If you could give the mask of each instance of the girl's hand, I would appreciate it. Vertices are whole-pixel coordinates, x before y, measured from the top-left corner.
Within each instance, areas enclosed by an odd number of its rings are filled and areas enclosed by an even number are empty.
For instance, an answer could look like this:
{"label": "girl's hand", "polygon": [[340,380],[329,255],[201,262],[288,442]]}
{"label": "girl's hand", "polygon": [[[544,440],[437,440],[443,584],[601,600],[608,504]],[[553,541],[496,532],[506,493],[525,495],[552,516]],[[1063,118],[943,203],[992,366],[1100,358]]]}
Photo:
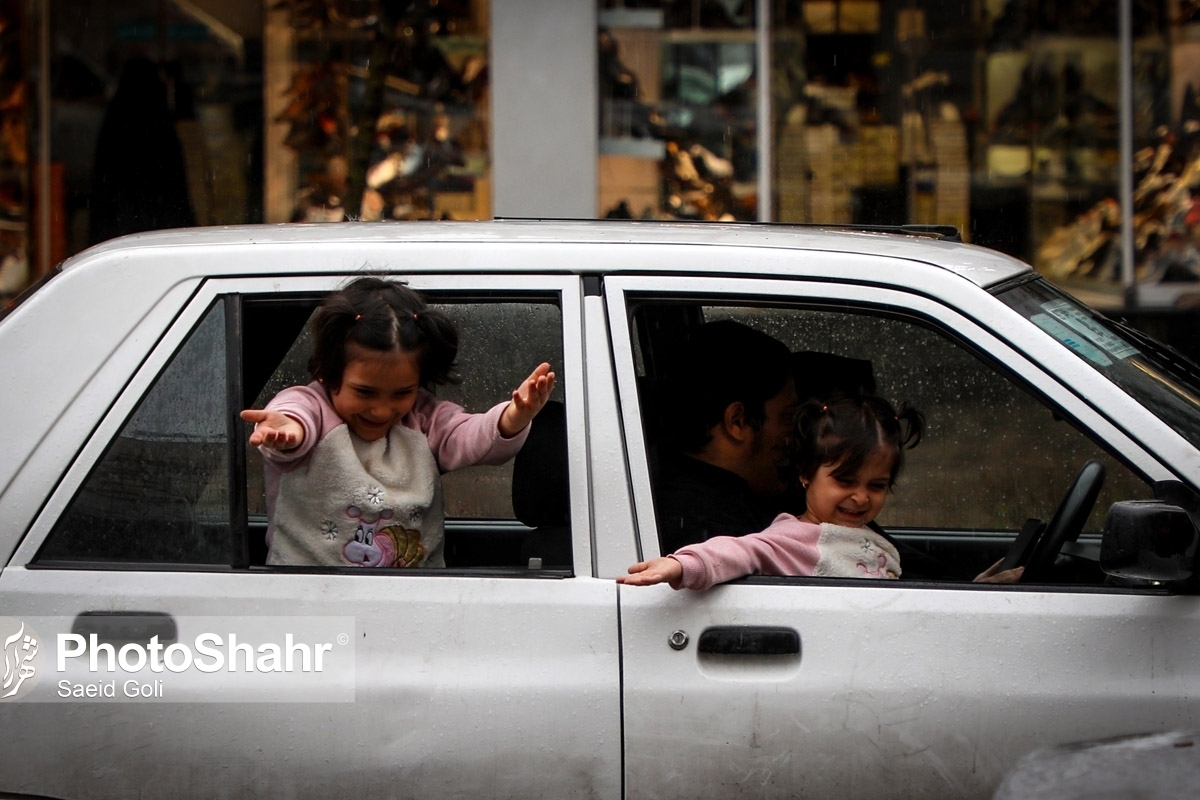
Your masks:
{"label": "girl's hand", "polygon": [[648,561],[644,561],[633,565],[628,569],[629,575],[617,577],[616,582],[631,585],[652,585],[665,582],[677,589],[682,576],[683,570],[681,563],[670,557],[660,557]]}
{"label": "girl's hand", "polygon": [[248,409],[241,412],[240,416],[245,421],[255,423],[256,426],[250,437],[249,441],[252,446],[264,446],[281,451],[293,449],[303,443],[305,434],[303,426],[293,418],[279,412],[264,410]]}
{"label": "girl's hand", "polygon": [[1004,560],[1002,559],[991,565],[988,569],[976,576],[973,582],[1004,584],[1018,583],[1024,571],[1024,566],[1002,571],[997,571]]}
{"label": "girl's hand", "polygon": [[525,428],[545,405],[555,385],[555,374],[548,363],[542,363],[521,384],[512,394],[512,400],[502,414],[499,423],[499,431],[504,438],[511,438]]}

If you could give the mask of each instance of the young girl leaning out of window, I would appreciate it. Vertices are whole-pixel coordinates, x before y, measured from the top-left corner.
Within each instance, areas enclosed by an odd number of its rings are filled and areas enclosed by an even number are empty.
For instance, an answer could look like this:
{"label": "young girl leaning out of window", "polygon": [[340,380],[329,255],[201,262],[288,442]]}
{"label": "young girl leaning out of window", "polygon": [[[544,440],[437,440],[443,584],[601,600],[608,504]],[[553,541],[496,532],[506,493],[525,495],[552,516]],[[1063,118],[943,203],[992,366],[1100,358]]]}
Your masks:
{"label": "young girl leaning out of window", "polygon": [[[924,427],[922,415],[907,406],[898,415],[887,401],[876,397],[844,397],[804,405],[797,418],[796,439],[797,463],[806,509],[800,517],[781,513],[765,531],[738,537],[722,536],[682,548],[672,555],[637,563],[617,582],[643,586],[665,582],[674,588],[703,589],[750,574],[872,578],[899,578],[902,570],[897,550],[885,537],[868,526],[881,511],[903,463],[904,451],[918,444]],[[975,580],[990,582],[1015,582],[1020,576],[1021,569],[997,573],[998,562]]]}
{"label": "young girl leaning out of window", "polygon": [[314,382],[280,391],[263,410],[243,410],[241,418],[256,425],[249,442],[263,452],[268,516],[268,564],[385,567],[443,567],[443,513],[440,474],[476,464],[500,464],[510,459],[522,446],[532,419],[546,405],[556,378],[544,362],[502,403],[479,415],[432,395],[434,386],[453,381],[459,335],[447,315],[427,306],[419,294],[398,282],[363,276],[323,301],[312,322],[313,352],[308,366]]}

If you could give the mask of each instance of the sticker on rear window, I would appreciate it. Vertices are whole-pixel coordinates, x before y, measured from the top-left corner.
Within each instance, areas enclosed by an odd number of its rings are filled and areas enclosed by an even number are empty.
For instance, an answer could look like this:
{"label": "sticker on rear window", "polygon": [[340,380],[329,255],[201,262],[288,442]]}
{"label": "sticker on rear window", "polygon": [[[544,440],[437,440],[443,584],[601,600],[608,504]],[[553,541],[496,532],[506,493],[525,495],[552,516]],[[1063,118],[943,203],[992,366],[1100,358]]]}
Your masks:
{"label": "sticker on rear window", "polygon": [[1098,324],[1083,311],[1066,300],[1054,300],[1042,304],[1042,309],[1075,332],[1079,336],[1083,336],[1092,344],[1116,359],[1121,360],[1139,354],[1136,349]]}
{"label": "sticker on rear window", "polygon": [[1037,314],[1030,318],[1033,323],[1050,335],[1085,358],[1099,366],[1111,366],[1112,360],[1105,353],[1081,336],[1047,314]]}

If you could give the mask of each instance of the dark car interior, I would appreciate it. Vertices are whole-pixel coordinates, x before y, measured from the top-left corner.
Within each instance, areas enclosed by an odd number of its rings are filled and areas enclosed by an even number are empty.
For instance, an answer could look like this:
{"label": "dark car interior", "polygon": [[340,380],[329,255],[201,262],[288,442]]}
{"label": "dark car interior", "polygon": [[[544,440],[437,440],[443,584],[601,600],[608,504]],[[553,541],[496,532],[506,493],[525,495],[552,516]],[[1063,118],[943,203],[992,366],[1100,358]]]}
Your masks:
{"label": "dark car interior", "polygon": [[[737,313],[790,346],[800,395],[816,396],[833,391],[878,391],[893,401],[915,394],[932,430],[957,428],[918,449],[881,521],[902,554],[905,580],[967,581],[1000,558],[1029,564],[1029,578],[1040,583],[1105,584],[1099,565],[1099,520],[1114,501],[1150,498],[1147,482],[1072,426],[1057,409],[976,356],[960,341],[938,351],[937,340],[907,319],[900,335],[883,314],[747,299],[734,306],[728,298],[634,297],[629,302],[639,406],[653,492],[664,453],[664,379],[671,367],[671,355],[694,327],[713,317]],[[66,565],[93,563],[187,564],[240,569],[264,566],[266,555],[261,456],[246,444],[247,428],[237,415],[240,409],[260,405],[284,387],[307,381],[305,326],[322,295],[229,295],[210,310],[205,336],[192,335],[191,352],[175,374],[191,377],[176,387],[184,398],[208,391],[215,432],[202,442],[118,435],[38,554],[37,563]],[[535,422],[525,445],[510,466],[490,476],[472,476],[459,488],[468,495],[481,485],[510,510],[447,514],[445,548],[446,569],[569,575],[572,567],[566,412],[561,400],[554,398]],[[227,376],[224,396],[196,368],[197,361]],[[429,297],[434,302],[495,304],[496,297]],[[1007,490],[1031,473],[1038,497]],[[785,498],[786,511],[802,512],[802,498]],[[828,334],[857,324],[863,328],[850,337]],[[973,368],[980,373],[959,387],[954,380]],[[1000,510],[988,516],[975,513],[984,501]],[[934,349],[919,371],[908,363]],[[216,510],[197,512],[203,494]],[[961,422],[953,419],[957,406],[971,411]],[[495,338],[496,332],[485,323],[479,338]],[[504,396],[486,385],[482,396]],[[161,535],[142,536],[148,524]],[[821,314],[835,319],[822,330]],[[1013,396],[996,406],[993,395]],[[979,450],[980,440],[1000,455]],[[160,430],[174,430],[169,416]],[[512,368],[499,379],[508,385]]]}
{"label": "dark car interior", "polygon": [[[532,428],[526,445],[512,463],[512,507],[516,520],[447,518],[445,547],[447,569],[569,570],[571,565],[565,410],[560,402],[550,403]],[[1075,499],[1070,508],[1058,507],[1056,521],[1044,524],[1037,518],[1001,531],[926,529],[923,526],[901,526],[884,531],[902,553],[906,581],[969,581],[985,567],[1006,556],[1013,564],[1033,560],[1032,575],[1041,582],[1104,583],[1098,566],[1097,541],[1076,542],[1104,475],[1088,474],[1087,486],[1067,493]],[[659,300],[633,303],[631,321],[635,339],[638,394],[653,486],[664,445],[663,377],[670,371],[671,354],[686,337],[689,330],[705,321],[705,305],[701,300]],[[244,341],[257,343],[242,354],[243,397],[260,398],[267,387],[278,391],[280,363],[301,334],[319,297],[257,299],[243,306]],[[881,366],[852,353],[797,348],[792,356],[800,399],[829,395],[831,392],[877,392]],[[245,541],[248,565],[265,564],[265,517],[251,517]],[[802,496],[787,500],[798,514],[803,508]],[[1053,527],[1052,542],[1044,538],[1047,527]],[[1045,520],[1056,516],[1040,508]],[[936,419],[938,409],[924,409]]]}
{"label": "dark car interior", "polygon": [[[571,570],[571,556],[565,410],[561,402],[553,400],[542,410],[523,448],[514,459],[512,469],[512,506],[516,517],[513,521],[447,517],[444,550],[447,569],[548,570]],[[245,347],[242,354],[242,393],[245,408],[263,401],[285,386],[308,381],[308,374],[297,371],[297,364],[285,365],[286,358],[301,337],[321,295],[306,297],[292,295],[285,299],[257,298],[243,305],[244,342],[255,342],[254,348]],[[251,514],[245,544],[247,563],[252,566],[266,564],[266,517],[262,514]]]}
{"label": "dark car interior", "polygon": [[[1072,482],[1070,473],[1061,477],[1057,506],[1027,509],[1027,516],[1002,529],[963,529],[912,525],[884,528],[872,524],[893,542],[900,552],[906,581],[969,581],[998,560],[1005,559],[1006,567],[1027,565],[1028,583],[1104,584],[1108,581],[1099,568],[1099,534],[1080,536],[1098,498],[1106,474],[1103,465],[1090,461]],[[659,433],[663,428],[661,398],[664,372],[669,369],[670,354],[686,336],[688,329],[705,321],[704,299],[669,302],[658,300],[635,303],[631,314],[636,340],[639,397],[652,479],[663,454]],[[877,393],[878,378],[886,376],[888,386],[897,387],[896,376],[878,372],[881,367],[855,353],[822,350],[794,349],[793,366],[800,402],[837,393]],[[781,501],[781,510],[802,513],[804,496],[799,491]],[[940,408],[921,409],[937,425]],[[780,579],[753,577],[749,581],[771,581]]]}

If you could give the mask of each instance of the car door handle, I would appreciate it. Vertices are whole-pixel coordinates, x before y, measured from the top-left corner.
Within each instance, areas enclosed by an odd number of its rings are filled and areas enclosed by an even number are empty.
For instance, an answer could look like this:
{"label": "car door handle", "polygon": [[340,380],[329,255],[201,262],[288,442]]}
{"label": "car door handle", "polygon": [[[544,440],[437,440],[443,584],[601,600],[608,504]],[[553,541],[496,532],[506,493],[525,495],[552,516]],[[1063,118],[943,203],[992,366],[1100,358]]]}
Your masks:
{"label": "car door handle", "polygon": [[698,647],[700,653],[735,655],[798,655],[800,651],[800,637],[796,630],[785,627],[759,626],[716,626],[705,629],[700,636]]}
{"label": "car door handle", "polygon": [[72,626],[72,633],[88,637],[95,633],[98,642],[106,642],[110,644],[135,643],[149,643],[156,635],[160,644],[176,642],[178,635],[176,621],[172,616],[163,612],[148,612],[128,611],[116,612],[86,611],[77,615]]}

